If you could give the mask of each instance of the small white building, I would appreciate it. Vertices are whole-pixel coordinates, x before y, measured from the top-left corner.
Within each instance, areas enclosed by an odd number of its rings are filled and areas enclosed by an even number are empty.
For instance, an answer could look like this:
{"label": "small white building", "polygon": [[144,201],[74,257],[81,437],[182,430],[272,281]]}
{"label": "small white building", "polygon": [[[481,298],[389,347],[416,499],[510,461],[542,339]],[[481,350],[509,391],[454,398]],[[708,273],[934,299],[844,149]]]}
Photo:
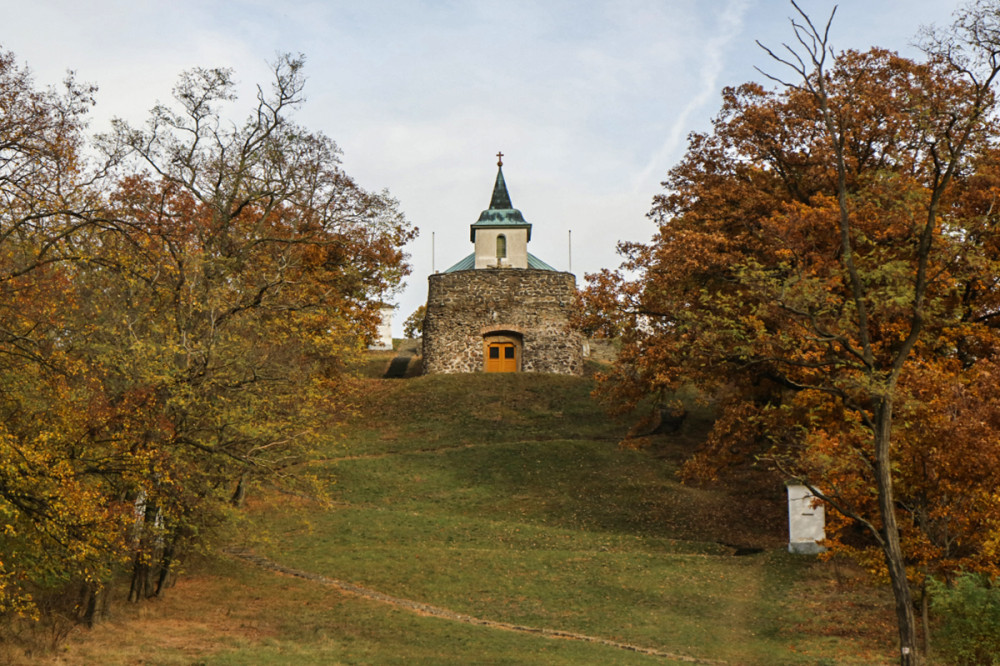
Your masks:
{"label": "small white building", "polygon": [[374,350],[392,350],[393,346],[392,329],[392,319],[395,307],[390,305],[383,305],[381,309],[381,320],[378,326],[375,340],[369,345],[369,349]]}
{"label": "small white building", "polygon": [[826,550],[821,541],[825,540],[825,507],[813,494],[807,486],[798,484],[787,485],[789,525],[789,552],[797,554],[817,554]]}

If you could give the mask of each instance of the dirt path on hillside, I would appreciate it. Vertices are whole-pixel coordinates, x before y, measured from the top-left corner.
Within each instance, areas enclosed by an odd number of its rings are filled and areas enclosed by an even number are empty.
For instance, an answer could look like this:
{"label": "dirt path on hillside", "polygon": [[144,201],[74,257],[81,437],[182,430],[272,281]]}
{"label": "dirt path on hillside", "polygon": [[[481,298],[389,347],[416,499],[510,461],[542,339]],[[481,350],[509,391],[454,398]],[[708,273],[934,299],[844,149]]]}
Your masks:
{"label": "dirt path on hillside", "polygon": [[287,567],[267,558],[248,551],[228,551],[231,555],[263,569],[312,581],[353,595],[387,604],[425,616],[430,616],[471,625],[541,636],[548,638],[570,640],[593,643],[646,655],[668,659],[684,663],[724,666],[727,662],[697,658],[587,635],[553,629],[532,627],[474,617],[446,609],[419,602],[392,596],[360,586],[313,573]]}
{"label": "dirt path on hillside", "polygon": [[456,451],[479,447],[491,446],[493,443],[483,444],[473,444],[469,444],[455,445],[414,449],[376,453],[349,455],[319,459],[308,462],[311,464],[320,464],[362,460],[373,460],[396,456],[405,455],[442,454],[448,453]]}
{"label": "dirt path on hillside", "polygon": [[540,438],[513,440],[498,442],[470,443],[458,445],[448,445],[436,447],[429,447],[373,453],[347,455],[311,460],[303,465],[313,465],[364,460],[374,460],[397,456],[410,455],[446,454],[457,451],[478,448],[496,447],[502,445],[532,444],[549,442],[600,441],[618,442],[620,437],[589,437],[581,439],[569,437],[553,437],[551,438]]}

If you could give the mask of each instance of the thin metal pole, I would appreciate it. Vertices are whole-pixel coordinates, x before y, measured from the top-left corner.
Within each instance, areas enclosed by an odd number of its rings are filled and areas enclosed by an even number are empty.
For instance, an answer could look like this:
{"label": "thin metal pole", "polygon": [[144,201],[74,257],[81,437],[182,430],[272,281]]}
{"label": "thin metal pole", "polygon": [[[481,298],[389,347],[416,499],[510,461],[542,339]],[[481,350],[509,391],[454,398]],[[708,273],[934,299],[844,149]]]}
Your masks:
{"label": "thin metal pole", "polygon": [[570,229],[568,232],[568,272],[572,273],[572,232]]}
{"label": "thin metal pole", "polygon": [[435,254],[435,232],[432,231],[432,273],[436,273]]}

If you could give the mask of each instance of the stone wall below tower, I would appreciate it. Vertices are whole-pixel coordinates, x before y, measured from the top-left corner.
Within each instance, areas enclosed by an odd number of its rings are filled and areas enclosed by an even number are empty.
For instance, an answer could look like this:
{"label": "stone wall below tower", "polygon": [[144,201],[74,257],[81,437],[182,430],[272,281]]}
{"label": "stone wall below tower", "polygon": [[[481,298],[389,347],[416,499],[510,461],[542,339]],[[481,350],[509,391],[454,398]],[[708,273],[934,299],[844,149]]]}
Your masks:
{"label": "stone wall below tower", "polygon": [[521,339],[520,371],[580,375],[583,371],[582,338],[579,332],[568,330],[568,317],[576,293],[575,276],[570,273],[530,269],[501,269],[459,271],[429,275],[428,297],[423,333],[423,371],[428,374],[477,372],[484,370],[484,338],[490,335],[512,334]]}

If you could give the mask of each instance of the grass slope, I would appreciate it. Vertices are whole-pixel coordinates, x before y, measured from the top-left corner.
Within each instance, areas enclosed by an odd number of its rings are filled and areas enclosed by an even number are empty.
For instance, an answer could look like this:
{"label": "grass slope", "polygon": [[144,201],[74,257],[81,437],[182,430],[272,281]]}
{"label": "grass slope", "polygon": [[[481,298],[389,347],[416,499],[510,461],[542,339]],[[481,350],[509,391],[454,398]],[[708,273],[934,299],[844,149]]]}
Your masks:
{"label": "grass slope", "polygon": [[[885,630],[884,596],[855,587],[850,608],[842,604],[846,576],[839,570],[785,554],[781,488],[752,476],[732,487],[692,488],[676,482],[676,458],[704,431],[697,419],[652,450],[630,451],[616,446],[625,428],[604,415],[590,397],[591,381],[568,376],[480,375],[422,377],[403,381],[367,380],[364,413],[312,468],[331,488],[332,509],[292,496],[259,496],[252,511],[258,526],[249,539],[256,551],[283,565],[487,620],[583,634],[699,659],[738,664],[874,664],[888,662],[892,646],[872,640],[866,625]],[[440,619],[342,593],[318,583],[274,574],[228,559],[183,580],[169,598],[69,641],[63,663],[251,664],[660,664],[683,663],[592,643],[546,638]],[[736,557],[732,545],[761,548],[758,554]]]}

